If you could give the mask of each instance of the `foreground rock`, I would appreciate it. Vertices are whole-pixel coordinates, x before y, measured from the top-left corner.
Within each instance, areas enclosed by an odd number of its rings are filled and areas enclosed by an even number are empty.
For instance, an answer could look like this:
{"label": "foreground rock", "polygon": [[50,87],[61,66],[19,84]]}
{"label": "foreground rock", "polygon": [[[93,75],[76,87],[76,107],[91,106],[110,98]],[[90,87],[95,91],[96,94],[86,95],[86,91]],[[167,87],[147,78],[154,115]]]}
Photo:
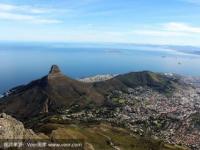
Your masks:
{"label": "foreground rock", "polygon": [[8,115],[4,114],[6,113],[1,113],[3,114],[0,114],[0,139],[41,139],[41,137],[36,134],[30,129],[25,129],[23,123],[19,121],[18,121],[12,117]]}

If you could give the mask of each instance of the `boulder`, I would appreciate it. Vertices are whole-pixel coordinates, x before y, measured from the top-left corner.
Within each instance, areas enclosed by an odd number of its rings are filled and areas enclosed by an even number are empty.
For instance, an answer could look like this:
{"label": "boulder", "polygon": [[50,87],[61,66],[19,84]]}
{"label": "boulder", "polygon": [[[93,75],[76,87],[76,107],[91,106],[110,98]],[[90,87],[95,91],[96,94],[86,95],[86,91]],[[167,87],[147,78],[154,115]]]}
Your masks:
{"label": "boulder", "polygon": [[5,114],[6,113],[1,113],[0,116],[0,139],[41,139],[39,138],[41,137],[36,134],[30,129],[25,129],[25,128],[22,122],[19,121],[9,115]]}

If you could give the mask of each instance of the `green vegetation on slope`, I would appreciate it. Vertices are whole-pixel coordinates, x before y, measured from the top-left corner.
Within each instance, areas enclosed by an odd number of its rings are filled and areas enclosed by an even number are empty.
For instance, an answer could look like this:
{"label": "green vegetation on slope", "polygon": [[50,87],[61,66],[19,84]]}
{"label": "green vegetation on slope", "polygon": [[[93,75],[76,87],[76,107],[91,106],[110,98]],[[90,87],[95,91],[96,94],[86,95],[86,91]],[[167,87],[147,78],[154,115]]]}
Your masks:
{"label": "green vegetation on slope", "polygon": [[[89,125],[69,124],[45,123],[47,124],[40,125],[36,128],[38,132],[42,132],[49,136],[52,139],[82,139],[88,144],[94,149],[97,150],[113,150],[114,148],[118,148],[121,150],[175,150],[185,150],[184,148],[172,145],[169,145],[162,142],[163,141],[142,137],[140,137],[135,135],[131,135],[130,132],[125,129],[117,127],[113,127],[109,124],[97,124]],[[90,148],[86,148],[86,150],[89,149]]]}

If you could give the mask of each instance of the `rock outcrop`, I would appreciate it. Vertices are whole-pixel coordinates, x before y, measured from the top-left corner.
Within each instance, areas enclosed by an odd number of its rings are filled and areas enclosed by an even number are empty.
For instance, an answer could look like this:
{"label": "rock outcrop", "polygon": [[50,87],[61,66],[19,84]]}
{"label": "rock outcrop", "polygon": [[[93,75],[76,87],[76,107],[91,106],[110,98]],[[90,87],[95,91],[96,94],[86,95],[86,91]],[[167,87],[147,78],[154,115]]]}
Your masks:
{"label": "rock outcrop", "polygon": [[1,113],[0,116],[0,139],[40,139],[41,137],[36,134],[30,129],[25,129],[25,128],[22,122],[19,121],[8,115],[4,113]]}
{"label": "rock outcrop", "polygon": [[61,72],[58,66],[56,65],[52,65],[51,69],[50,70],[49,74],[54,74],[61,73]]}
{"label": "rock outcrop", "polygon": [[64,76],[61,71],[59,67],[56,65],[52,65],[52,66],[47,77],[48,79],[49,80],[60,77],[64,77]]}

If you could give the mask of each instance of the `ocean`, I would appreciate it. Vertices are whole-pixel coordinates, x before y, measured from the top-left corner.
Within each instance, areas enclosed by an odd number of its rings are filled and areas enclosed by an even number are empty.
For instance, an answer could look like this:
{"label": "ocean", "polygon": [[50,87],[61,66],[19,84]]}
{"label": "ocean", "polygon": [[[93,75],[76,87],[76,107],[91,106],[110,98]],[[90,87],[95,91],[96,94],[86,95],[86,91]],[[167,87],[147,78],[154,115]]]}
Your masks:
{"label": "ocean", "polygon": [[53,64],[57,64],[65,75],[69,76],[76,79],[99,74],[121,74],[131,72],[147,70],[156,72],[169,73],[175,73],[183,75],[200,76],[200,55],[173,50],[163,47],[150,45],[118,44],[98,44],[68,43],[34,43],[0,42],[0,94],[14,87],[22,84],[26,84],[31,81],[46,75]]}

